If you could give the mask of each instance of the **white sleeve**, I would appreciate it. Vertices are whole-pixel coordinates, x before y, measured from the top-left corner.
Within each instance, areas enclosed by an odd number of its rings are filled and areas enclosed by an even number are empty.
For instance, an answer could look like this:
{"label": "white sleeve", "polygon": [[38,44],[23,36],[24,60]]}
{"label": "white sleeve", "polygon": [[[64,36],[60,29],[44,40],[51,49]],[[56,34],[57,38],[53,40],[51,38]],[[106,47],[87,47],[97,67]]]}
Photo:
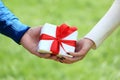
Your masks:
{"label": "white sleeve", "polygon": [[95,26],[85,37],[86,38],[91,39],[95,44],[93,47],[94,49],[98,47],[99,47],[99,46],[112,32],[114,30],[120,25],[120,0],[115,0],[111,7],[108,11],[103,17]]}

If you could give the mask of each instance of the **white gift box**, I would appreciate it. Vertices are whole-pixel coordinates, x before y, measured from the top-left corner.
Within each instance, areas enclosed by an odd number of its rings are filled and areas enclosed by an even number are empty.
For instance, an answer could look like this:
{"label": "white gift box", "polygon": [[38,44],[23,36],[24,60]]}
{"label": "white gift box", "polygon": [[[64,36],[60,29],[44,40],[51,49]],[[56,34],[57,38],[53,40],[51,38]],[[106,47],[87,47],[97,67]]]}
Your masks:
{"label": "white gift box", "polygon": [[[58,26],[46,23],[42,28],[41,31],[40,36],[40,40],[38,46],[38,52],[43,53],[49,53],[54,54],[53,50],[52,52],[51,49],[51,47],[55,47],[53,48],[52,49],[58,50],[57,54],[55,53],[55,55],[62,56],[62,55],[65,56],[69,56],[69,57],[71,56],[66,53],[69,52],[74,52],[75,50],[76,43],[77,37],[78,34],[77,29],[73,31],[73,32],[59,40],[57,39],[56,39],[56,35],[57,31],[56,31],[58,27]],[[60,50],[57,49],[58,47],[57,48],[55,44],[54,46],[53,44],[55,40],[56,40],[56,41],[55,43],[59,43],[57,45],[59,45],[59,49]],[[65,32],[67,32],[67,28],[66,31],[65,30],[63,34],[62,32],[60,33],[59,31],[58,35],[59,33],[64,35]],[[74,46],[68,45],[71,44],[72,41],[74,44]],[[62,31],[64,28],[61,28]],[[43,37],[44,34],[44,39],[42,39]],[[45,37],[49,36],[48,37],[48,38]],[[70,39],[71,42],[69,42]],[[54,39],[51,39],[52,38]],[[58,40],[58,42],[57,41]]]}

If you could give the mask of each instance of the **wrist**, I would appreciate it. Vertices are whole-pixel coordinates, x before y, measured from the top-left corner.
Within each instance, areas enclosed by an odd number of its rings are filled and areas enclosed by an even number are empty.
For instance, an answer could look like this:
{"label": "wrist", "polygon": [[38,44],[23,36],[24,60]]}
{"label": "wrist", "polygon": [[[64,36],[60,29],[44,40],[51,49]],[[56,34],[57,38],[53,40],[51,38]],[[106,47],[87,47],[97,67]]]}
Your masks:
{"label": "wrist", "polygon": [[90,39],[85,37],[86,38],[84,38],[91,48],[96,49],[96,46],[94,41]]}
{"label": "wrist", "polygon": [[4,20],[2,25],[5,25],[5,27],[1,27],[1,29],[0,33],[1,33],[6,36],[12,39],[17,43],[19,44],[20,41],[22,37],[26,32],[29,28],[29,27],[25,25],[18,21],[12,21],[12,24],[6,24],[6,20],[5,22]]}

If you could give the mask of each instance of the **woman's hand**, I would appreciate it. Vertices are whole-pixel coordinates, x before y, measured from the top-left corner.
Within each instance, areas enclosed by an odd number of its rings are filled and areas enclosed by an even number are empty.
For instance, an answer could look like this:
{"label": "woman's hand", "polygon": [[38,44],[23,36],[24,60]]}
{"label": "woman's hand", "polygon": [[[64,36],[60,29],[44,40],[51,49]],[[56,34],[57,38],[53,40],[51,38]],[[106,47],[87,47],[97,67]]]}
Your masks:
{"label": "woman's hand", "polygon": [[70,57],[64,56],[63,57],[59,59],[59,61],[64,63],[69,64],[76,62],[83,59],[86,55],[90,49],[91,49],[94,44],[95,43],[91,40],[86,38],[84,38],[82,39],[78,41],[77,41],[75,53],[67,53],[72,56],[74,57]]}

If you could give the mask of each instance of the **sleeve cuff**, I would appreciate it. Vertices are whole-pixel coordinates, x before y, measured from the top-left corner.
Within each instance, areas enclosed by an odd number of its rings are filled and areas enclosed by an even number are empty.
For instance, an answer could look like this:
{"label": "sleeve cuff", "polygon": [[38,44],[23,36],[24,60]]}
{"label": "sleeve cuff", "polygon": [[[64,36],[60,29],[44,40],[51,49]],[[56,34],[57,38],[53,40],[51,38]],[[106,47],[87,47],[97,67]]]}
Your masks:
{"label": "sleeve cuff", "polygon": [[27,25],[22,24],[16,16],[6,7],[4,5],[1,1],[1,0],[0,1],[0,33],[1,33],[9,37],[15,41],[15,42],[19,44],[22,37],[29,28]]}
{"label": "sleeve cuff", "polygon": [[22,37],[25,33],[30,27],[28,27],[28,26],[23,24],[19,21],[18,20],[14,20],[13,22],[12,20],[12,24],[6,26],[7,22],[6,24],[6,21],[2,21],[0,22],[0,26],[4,26],[0,28],[0,33],[1,33],[9,37],[15,41],[15,42],[19,44]]}

